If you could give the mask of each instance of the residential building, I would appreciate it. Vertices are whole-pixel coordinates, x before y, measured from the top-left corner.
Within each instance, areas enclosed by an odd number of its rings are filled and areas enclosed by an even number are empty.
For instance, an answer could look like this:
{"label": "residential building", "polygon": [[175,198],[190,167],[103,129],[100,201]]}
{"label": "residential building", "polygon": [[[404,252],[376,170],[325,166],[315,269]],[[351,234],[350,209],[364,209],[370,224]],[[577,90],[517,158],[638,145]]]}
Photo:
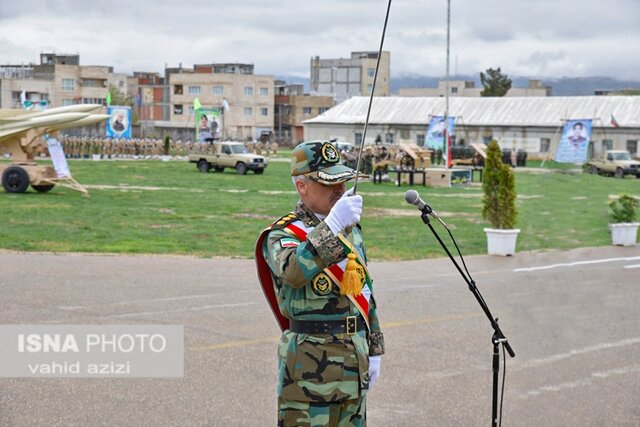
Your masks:
{"label": "residential building", "polygon": [[[573,97],[456,97],[449,100],[449,115],[456,118],[453,135],[455,144],[487,143],[496,138],[502,148],[528,151],[530,158],[552,158],[552,154],[560,141],[564,121],[574,119],[591,119],[590,156],[600,157],[607,149],[629,150],[632,156],[639,157],[640,123],[640,96],[577,96]],[[375,99],[372,106],[365,144],[372,144],[378,136],[387,142],[423,145],[430,117],[443,114],[445,107],[445,99],[441,97],[381,97]],[[304,122],[304,139],[327,139],[337,135],[346,140],[360,143],[369,101],[368,97],[354,97],[330,109],[322,115]],[[616,118],[617,128],[611,121],[612,115]]]}
{"label": "residential building", "polygon": [[[321,59],[317,56],[310,58],[310,87],[313,94],[333,96],[335,103],[339,103],[353,96],[365,96],[370,95],[373,83],[378,55],[378,51],[366,51],[362,52],[352,52],[350,58],[327,59]],[[382,51],[374,96],[390,96],[391,79],[390,66],[390,51]]]}
{"label": "residential building", "polygon": [[[447,90],[447,80],[439,80],[437,88],[400,88],[398,94],[403,97],[445,97]],[[476,88],[474,81],[456,80],[449,80],[448,84],[450,97],[480,97],[483,88]],[[512,87],[504,96],[511,97],[534,96],[535,97],[551,95],[551,88],[544,86],[540,80],[529,80],[527,88],[522,88]]]}
{"label": "residential building", "polygon": [[[216,109],[222,113],[222,139],[250,140],[257,139],[273,132],[274,118],[274,81],[272,76],[253,74],[254,64],[243,64],[229,63],[227,64],[197,64],[191,69],[181,67],[165,69],[165,80],[167,84],[169,112],[167,122],[156,122],[156,127],[171,129],[175,135],[184,139],[192,139],[195,121],[194,100],[198,99],[202,107]],[[230,106],[227,111],[222,111],[223,100]]]}
{"label": "residential building", "polygon": [[105,66],[90,66],[80,65],[80,55],[74,54],[41,53],[40,58],[40,63],[21,66],[0,66],[0,108],[21,108],[20,101],[20,95],[24,90],[27,100],[34,102],[41,101],[48,101],[50,107],[57,107],[78,104],[104,104],[109,84],[115,85],[123,94],[127,94],[126,75],[113,73],[113,67]]}
{"label": "residential building", "polygon": [[304,93],[304,84],[287,84],[283,81],[275,81],[274,118],[275,140],[286,145],[294,145],[303,140],[304,136],[303,122],[319,115],[330,109],[333,105],[333,96],[321,96]]}

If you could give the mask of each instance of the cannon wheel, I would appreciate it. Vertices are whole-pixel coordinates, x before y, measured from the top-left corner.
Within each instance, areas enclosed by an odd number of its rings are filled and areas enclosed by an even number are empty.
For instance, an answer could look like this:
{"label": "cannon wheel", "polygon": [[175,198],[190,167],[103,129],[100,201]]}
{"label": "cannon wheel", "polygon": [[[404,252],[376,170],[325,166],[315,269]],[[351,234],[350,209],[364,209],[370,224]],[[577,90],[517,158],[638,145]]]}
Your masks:
{"label": "cannon wheel", "polygon": [[17,166],[11,166],[6,169],[2,175],[2,184],[4,188],[7,193],[24,193],[27,189],[29,185],[29,176],[27,172],[24,168]]}
{"label": "cannon wheel", "polygon": [[409,155],[406,155],[401,158],[400,163],[401,167],[409,169],[413,169],[415,164],[415,160]]}

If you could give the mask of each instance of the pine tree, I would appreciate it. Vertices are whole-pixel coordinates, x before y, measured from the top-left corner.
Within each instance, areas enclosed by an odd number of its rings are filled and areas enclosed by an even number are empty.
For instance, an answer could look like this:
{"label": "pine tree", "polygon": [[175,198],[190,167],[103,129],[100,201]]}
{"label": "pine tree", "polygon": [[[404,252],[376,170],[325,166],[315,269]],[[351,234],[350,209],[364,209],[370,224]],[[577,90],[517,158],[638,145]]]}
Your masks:
{"label": "pine tree", "polygon": [[480,75],[481,82],[484,88],[481,93],[481,96],[486,97],[502,97],[508,92],[512,85],[512,80],[507,75],[502,73],[500,67],[496,69],[489,68],[485,73],[481,72]]}
{"label": "pine tree", "polygon": [[488,147],[483,176],[483,217],[489,221],[493,228],[500,229],[510,229],[514,228],[517,212],[515,204],[516,197],[515,186],[515,179],[513,171],[506,165],[502,161],[502,154],[497,141],[492,140]]}

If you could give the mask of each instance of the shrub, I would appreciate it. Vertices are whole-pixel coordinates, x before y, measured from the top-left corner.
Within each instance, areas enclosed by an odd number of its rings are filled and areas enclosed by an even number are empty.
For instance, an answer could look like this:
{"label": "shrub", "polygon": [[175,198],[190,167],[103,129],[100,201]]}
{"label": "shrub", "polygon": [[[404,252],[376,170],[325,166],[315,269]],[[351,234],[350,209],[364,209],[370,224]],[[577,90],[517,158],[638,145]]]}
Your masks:
{"label": "shrub", "polygon": [[630,223],[635,221],[636,217],[636,213],[640,203],[636,198],[627,194],[621,194],[617,199],[609,202],[610,212],[610,216],[612,223]]}
{"label": "shrub", "polygon": [[503,163],[501,150],[496,140],[492,140],[487,149],[487,156],[485,162],[483,177],[483,217],[489,221],[493,228],[500,229],[510,229],[514,228],[517,214],[515,203],[516,198],[514,173],[508,166]]}

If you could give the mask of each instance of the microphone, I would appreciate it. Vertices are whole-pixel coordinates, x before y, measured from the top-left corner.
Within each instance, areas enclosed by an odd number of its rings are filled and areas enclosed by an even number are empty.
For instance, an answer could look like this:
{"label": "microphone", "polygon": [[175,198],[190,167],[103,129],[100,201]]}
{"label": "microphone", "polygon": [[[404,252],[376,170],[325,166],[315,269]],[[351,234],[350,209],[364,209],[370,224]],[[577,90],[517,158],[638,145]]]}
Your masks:
{"label": "microphone", "polygon": [[408,190],[405,194],[405,199],[407,203],[414,205],[422,212],[428,214],[433,213],[433,209],[421,199],[417,191],[413,190]]}

